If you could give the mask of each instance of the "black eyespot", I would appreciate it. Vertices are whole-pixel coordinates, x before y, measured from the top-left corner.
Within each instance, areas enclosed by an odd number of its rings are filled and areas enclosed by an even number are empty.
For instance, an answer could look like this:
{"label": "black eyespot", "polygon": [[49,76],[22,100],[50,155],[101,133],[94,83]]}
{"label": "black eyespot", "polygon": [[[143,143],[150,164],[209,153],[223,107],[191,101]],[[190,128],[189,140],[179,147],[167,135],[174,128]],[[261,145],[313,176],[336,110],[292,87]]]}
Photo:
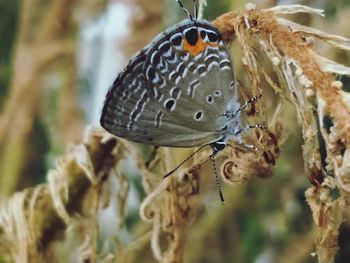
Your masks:
{"label": "black eyespot", "polygon": [[166,101],[164,105],[165,105],[166,108],[170,111],[172,111],[174,107],[175,103],[175,100],[174,99],[170,99]]}
{"label": "black eyespot", "polygon": [[217,96],[221,96],[222,95],[221,91],[217,90],[215,92],[214,90],[214,95]]}
{"label": "black eyespot", "polygon": [[205,39],[205,38],[207,35],[206,31],[202,30],[200,33],[201,38],[204,39]]}
{"label": "black eyespot", "polygon": [[166,53],[170,48],[170,45],[167,41],[166,43],[163,43],[159,48],[162,53]]}
{"label": "black eyespot", "polygon": [[197,112],[196,112],[194,117],[195,117],[196,120],[200,120],[202,118],[203,114],[203,112],[201,111]]}
{"label": "black eyespot", "polygon": [[198,33],[196,29],[194,28],[189,29],[185,34],[185,37],[187,41],[190,45],[196,45],[196,44],[198,40]]}
{"label": "black eyespot", "polygon": [[209,95],[208,97],[207,95],[207,102],[210,103],[213,101],[213,97]]}
{"label": "black eyespot", "polygon": [[217,34],[212,32],[208,32],[207,34],[208,34],[209,41],[212,42],[216,42],[218,39],[218,35]]}
{"label": "black eyespot", "polygon": [[171,40],[172,44],[176,46],[179,46],[180,45],[182,41],[182,36],[180,35],[178,35],[171,38]]}

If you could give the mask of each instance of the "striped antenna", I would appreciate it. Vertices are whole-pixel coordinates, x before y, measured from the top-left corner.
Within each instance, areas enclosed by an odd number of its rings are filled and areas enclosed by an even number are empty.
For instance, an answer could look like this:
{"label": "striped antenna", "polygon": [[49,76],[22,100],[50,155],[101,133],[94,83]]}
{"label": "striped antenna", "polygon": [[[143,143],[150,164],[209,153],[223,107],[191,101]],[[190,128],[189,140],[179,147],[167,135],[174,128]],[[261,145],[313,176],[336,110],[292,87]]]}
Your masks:
{"label": "striped antenna", "polygon": [[244,110],[249,104],[253,103],[258,100],[258,99],[262,97],[262,94],[260,94],[258,95],[253,97],[240,106],[240,108],[234,113],[236,114],[240,111]]}
{"label": "striped antenna", "polygon": [[193,0],[194,4],[194,14],[195,20],[198,20],[198,12],[199,10],[198,5],[198,1],[197,0]]}
{"label": "striped antenna", "polygon": [[201,19],[203,16],[204,10],[204,6],[207,6],[207,1],[205,0],[197,0],[199,3],[198,14],[197,19]]}
{"label": "striped antenna", "polygon": [[176,0],[178,3],[180,7],[187,15],[191,21],[195,21],[189,11],[185,8],[180,0]]}

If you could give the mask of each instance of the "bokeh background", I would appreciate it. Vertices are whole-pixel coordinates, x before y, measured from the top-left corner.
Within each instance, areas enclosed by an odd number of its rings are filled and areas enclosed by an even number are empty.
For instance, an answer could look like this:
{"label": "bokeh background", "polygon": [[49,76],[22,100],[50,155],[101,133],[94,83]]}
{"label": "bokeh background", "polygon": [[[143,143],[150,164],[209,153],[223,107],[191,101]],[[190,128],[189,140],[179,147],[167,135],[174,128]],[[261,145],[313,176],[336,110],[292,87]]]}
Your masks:
{"label": "bokeh background", "polygon": [[[0,203],[4,202],[13,193],[45,182],[48,169],[53,167],[58,156],[62,155],[70,144],[81,142],[87,125],[97,125],[106,92],[118,73],[126,64],[131,55],[144,46],[159,32],[186,17],[174,0],[22,0],[0,0]],[[216,198],[201,196],[201,210],[189,230],[185,251],[185,262],[254,262],[258,263],[277,262],[317,262],[317,258],[310,255],[314,250],[315,231],[310,210],[305,201],[304,193],[310,184],[305,174],[301,151],[302,139],[293,108],[290,104],[290,111],[285,115],[286,139],[273,177],[265,180],[257,179],[235,186],[224,186],[224,191],[230,203],[223,208]],[[141,177],[136,169],[125,173],[130,186],[125,217],[125,224],[121,230],[116,227],[117,213],[111,208],[101,211],[101,223],[100,236],[101,250],[114,251],[119,246],[126,246],[137,237],[151,228],[140,220],[138,211],[145,194],[141,184]],[[284,4],[302,4],[325,10],[326,18],[321,18],[305,14],[291,17],[296,22],[334,34],[350,37],[350,0],[292,1],[270,1],[258,0],[253,2],[260,8]],[[248,1],[222,0],[208,0],[204,13],[206,19],[211,20],[227,11],[242,9]],[[340,249],[335,262],[350,262],[350,212],[345,210],[347,221],[342,225],[339,240]],[[344,64],[350,65],[349,54],[321,43],[315,43],[314,48],[318,53]],[[155,262],[148,242],[137,249],[129,262]],[[76,261],[67,254],[70,249],[61,249],[65,253],[58,262]],[[118,191],[117,182],[110,180],[110,191]],[[184,6],[192,8],[192,0],[183,0]],[[339,77],[347,89],[348,77]],[[215,193],[214,181],[210,181],[208,186]],[[104,240],[111,240],[111,245],[105,246]],[[237,67],[238,74],[244,75],[241,69]]]}

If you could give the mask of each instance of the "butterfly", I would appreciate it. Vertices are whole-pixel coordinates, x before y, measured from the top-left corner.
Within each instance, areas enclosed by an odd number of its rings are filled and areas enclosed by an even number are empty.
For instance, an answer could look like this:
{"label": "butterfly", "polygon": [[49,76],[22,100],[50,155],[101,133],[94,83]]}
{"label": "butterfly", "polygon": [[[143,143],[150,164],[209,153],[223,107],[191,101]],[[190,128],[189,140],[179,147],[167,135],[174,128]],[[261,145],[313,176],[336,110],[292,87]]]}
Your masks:
{"label": "butterfly", "polygon": [[131,141],[149,144],[156,146],[187,147],[205,146],[210,145],[213,151],[211,158],[224,149],[230,139],[241,142],[240,133],[248,127],[241,128],[240,114],[242,109],[255,100],[256,97],[242,105],[238,101],[236,84],[230,55],[223,39],[218,30],[207,21],[203,19],[198,19],[198,8],[195,0],[195,13],[194,17],[183,7],[182,2],[178,0],[180,7],[188,14],[188,18],[168,28],[159,34],[145,47],[132,57],[127,65],[119,74],[109,90],[104,103],[100,123],[108,132]]}

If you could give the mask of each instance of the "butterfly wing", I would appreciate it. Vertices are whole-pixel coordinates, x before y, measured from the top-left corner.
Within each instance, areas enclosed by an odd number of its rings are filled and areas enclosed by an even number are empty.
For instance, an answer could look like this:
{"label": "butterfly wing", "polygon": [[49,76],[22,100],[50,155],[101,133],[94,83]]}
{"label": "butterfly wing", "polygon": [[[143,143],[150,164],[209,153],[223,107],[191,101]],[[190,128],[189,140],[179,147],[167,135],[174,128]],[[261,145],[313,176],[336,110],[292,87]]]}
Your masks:
{"label": "butterfly wing", "polygon": [[127,67],[120,73],[107,95],[101,119],[101,125],[107,130],[113,134],[133,141],[162,146],[185,147],[198,146],[215,141],[222,137],[224,128],[227,124],[224,115],[227,109],[236,99],[234,91],[232,67],[229,55],[219,34],[208,22],[202,20],[194,22],[189,20],[185,20],[165,30],[155,38],[152,43],[132,58]]}

